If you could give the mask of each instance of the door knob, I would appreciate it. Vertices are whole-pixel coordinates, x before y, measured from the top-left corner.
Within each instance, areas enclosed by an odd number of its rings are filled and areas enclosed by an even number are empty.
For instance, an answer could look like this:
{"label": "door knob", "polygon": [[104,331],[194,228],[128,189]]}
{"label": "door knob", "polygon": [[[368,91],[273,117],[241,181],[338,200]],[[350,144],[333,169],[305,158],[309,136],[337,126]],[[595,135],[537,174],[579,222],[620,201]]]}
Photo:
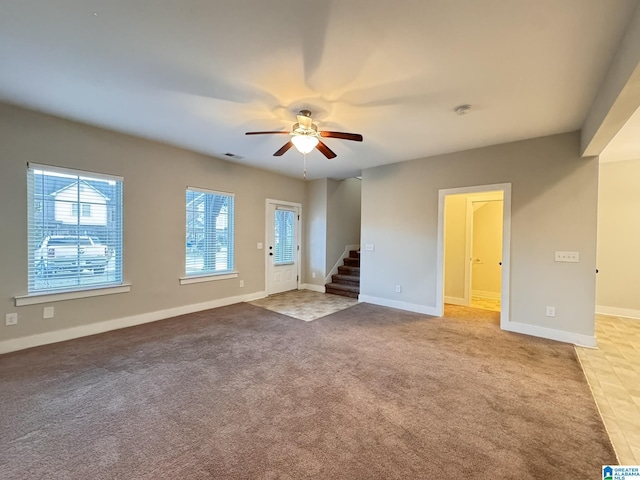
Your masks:
{"label": "door knob", "polygon": [[273,252],[269,252],[269,255],[272,256],[273,256]]}
{"label": "door knob", "polygon": [[499,262],[499,265],[502,266],[502,262]]}

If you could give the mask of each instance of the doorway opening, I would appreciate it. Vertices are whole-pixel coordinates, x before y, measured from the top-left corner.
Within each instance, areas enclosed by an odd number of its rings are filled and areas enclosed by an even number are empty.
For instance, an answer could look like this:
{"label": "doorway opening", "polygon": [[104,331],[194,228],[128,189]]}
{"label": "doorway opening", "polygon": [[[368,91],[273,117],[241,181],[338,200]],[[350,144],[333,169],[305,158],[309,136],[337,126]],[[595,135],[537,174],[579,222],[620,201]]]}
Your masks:
{"label": "doorway opening", "polygon": [[511,183],[439,190],[438,264],[438,287],[436,308],[441,316],[444,311],[444,303],[469,306],[491,310],[500,311],[500,324],[502,329],[509,320],[509,298],[511,197]]}

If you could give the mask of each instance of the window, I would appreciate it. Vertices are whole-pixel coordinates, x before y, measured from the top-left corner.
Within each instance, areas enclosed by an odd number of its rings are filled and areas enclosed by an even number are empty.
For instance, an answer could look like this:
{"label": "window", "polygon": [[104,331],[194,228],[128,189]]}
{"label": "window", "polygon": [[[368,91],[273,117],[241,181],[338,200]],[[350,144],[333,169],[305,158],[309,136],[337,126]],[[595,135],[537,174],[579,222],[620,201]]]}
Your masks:
{"label": "window", "polygon": [[295,232],[294,231],[295,225],[294,212],[290,210],[275,209],[274,224],[275,228],[274,265],[280,265],[293,264],[295,252],[294,247]]}
{"label": "window", "polygon": [[28,267],[28,294],[40,294],[77,291],[122,284],[122,178],[41,165],[29,164],[27,173],[29,262]]}
{"label": "window", "polygon": [[215,192],[189,187],[186,192],[186,254],[185,271],[187,276],[231,273],[234,269],[234,194]]}
{"label": "window", "polygon": [[[90,217],[91,215],[91,204],[88,204],[85,203],[81,204],[81,216],[84,217]],[[78,215],[78,203],[72,203],[71,206],[71,215],[76,216]]]}

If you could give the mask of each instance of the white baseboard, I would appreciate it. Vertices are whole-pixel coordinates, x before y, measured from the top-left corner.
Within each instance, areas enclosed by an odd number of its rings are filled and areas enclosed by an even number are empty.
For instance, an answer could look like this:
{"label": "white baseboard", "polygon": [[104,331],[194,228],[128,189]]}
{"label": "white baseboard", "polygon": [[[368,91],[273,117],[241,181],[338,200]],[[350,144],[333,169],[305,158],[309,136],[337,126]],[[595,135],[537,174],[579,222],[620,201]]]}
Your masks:
{"label": "white baseboard", "polygon": [[471,294],[476,297],[480,297],[495,300],[500,300],[501,296],[500,292],[493,292],[487,291],[473,290]]}
{"label": "white baseboard", "polygon": [[305,284],[301,284],[299,289],[309,290],[312,291],[316,292],[325,293],[325,286],[323,285],[319,285],[304,283]]}
{"label": "white baseboard", "polygon": [[502,330],[518,333],[569,343],[579,346],[589,347],[593,348],[597,347],[597,340],[595,336],[591,336],[570,332],[515,322],[506,322],[506,324],[501,326]]}
{"label": "white baseboard", "polygon": [[59,330],[8,340],[0,341],[0,354],[7,353],[24,349],[73,339],[138,325],[205,310],[258,299],[266,297],[266,292],[262,291],[244,295],[224,298],[201,303],[182,306],[164,310],[115,319]]}
{"label": "white baseboard", "polygon": [[438,316],[438,313],[435,307],[428,306],[393,300],[365,295],[360,294],[358,298],[358,302],[370,303],[376,305],[384,306],[428,315]]}
{"label": "white baseboard", "polygon": [[602,306],[596,305],[596,313],[598,314],[614,316],[629,318],[634,319],[640,319],[640,310],[629,309],[614,307]]}
{"label": "white baseboard", "polygon": [[468,306],[468,304],[465,300],[464,298],[457,297],[453,297],[445,296],[444,299],[444,303],[463,306]]}

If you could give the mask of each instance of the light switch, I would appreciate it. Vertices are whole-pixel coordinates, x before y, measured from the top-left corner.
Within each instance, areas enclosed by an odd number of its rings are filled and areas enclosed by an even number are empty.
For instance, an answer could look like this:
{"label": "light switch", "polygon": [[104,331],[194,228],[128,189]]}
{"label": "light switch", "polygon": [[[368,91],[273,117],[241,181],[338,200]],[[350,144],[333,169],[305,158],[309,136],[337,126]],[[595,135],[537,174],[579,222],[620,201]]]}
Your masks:
{"label": "light switch", "polygon": [[43,318],[45,319],[54,318],[54,307],[44,307],[43,310]]}
{"label": "light switch", "polygon": [[257,244],[257,249],[263,249],[263,243],[259,242]]}
{"label": "light switch", "polygon": [[579,252],[555,251],[555,262],[579,263]]}
{"label": "light switch", "polygon": [[368,243],[366,244],[365,245],[365,250],[368,251],[374,251],[374,244],[372,243]]}

